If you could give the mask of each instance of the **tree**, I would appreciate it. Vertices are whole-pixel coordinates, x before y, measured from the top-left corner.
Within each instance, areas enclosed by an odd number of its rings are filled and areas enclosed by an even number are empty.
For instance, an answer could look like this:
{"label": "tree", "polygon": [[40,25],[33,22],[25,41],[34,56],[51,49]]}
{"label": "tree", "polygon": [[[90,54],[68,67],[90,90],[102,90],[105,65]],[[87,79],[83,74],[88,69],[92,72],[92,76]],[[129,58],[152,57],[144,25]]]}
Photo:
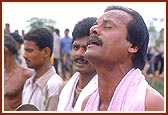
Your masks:
{"label": "tree", "polygon": [[154,22],[158,21],[156,20],[158,19],[154,18],[150,21],[149,22],[148,29],[149,33],[155,33],[156,31],[156,27],[154,26]]}
{"label": "tree", "polygon": [[40,18],[42,19],[35,17],[31,18],[32,19],[25,21],[28,23],[30,23],[28,27],[26,28],[30,28],[29,31],[33,29],[38,28],[49,26],[54,27],[54,26],[56,23],[54,20],[50,19]]}

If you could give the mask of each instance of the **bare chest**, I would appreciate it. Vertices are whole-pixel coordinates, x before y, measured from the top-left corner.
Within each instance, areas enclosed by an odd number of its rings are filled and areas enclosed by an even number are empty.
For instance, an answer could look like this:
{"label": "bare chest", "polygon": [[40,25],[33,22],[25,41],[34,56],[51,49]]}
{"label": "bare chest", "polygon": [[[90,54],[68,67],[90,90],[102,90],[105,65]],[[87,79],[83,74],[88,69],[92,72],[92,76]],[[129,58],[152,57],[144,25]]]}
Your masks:
{"label": "bare chest", "polygon": [[4,81],[4,95],[10,97],[11,96],[12,97],[16,96],[22,92],[22,89],[24,84],[24,80],[20,77],[16,76],[19,75],[19,74],[9,76],[8,74],[5,74]]}

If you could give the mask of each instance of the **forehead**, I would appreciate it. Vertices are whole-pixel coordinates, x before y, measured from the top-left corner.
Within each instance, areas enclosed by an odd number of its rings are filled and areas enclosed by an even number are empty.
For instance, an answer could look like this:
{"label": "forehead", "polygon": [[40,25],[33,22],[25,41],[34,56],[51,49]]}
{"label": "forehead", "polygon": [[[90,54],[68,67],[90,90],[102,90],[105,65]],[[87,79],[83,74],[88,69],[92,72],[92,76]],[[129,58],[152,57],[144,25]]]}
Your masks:
{"label": "forehead", "polygon": [[24,40],[24,47],[27,48],[34,48],[32,49],[37,48],[38,50],[38,47],[34,41],[32,41]]}
{"label": "forehead", "polygon": [[131,15],[126,12],[125,12],[121,10],[111,10],[109,11],[104,13],[97,21],[106,20],[110,21],[111,20],[117,20],[123,22],[125,24],[126,24],[131,20],[133,19]]}
{"label": "forehead", "polygon": [[84,36],[86,37],[82,37],[75,40],[74,41],[73,46],[75,44],[86,45],[88,37],[89,36]]}

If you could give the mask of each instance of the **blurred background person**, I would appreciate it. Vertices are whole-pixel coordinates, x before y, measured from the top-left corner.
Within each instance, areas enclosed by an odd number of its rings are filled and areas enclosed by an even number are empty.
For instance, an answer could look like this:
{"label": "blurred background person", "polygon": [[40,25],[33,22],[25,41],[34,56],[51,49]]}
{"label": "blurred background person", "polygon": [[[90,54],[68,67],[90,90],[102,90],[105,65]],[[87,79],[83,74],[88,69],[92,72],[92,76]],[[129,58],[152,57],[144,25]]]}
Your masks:
{"label": "blurred background person", "polygon": [[164,29],[161,29],[159,35],[158,39],[156,39],[156,44],[154,48],[155,50],[154,66],[154,75],[156,76],[163,77],[164,71]]}
{"label": "blurred background person", "polygon": [[16,58],[19,63],[19,64],[24,65],[26,65],[22,63],[24,63],[23,52],[21,49],[22,46],[24,41],[23,41],[22,37],[18,34],[14,32],[13,33],[9,33],[9,35],[13,36],[11,37],[15,39],[17,46],[18,51],[18,55],[16,55]]}
{"label": "blurred background person", "polygon": [[4,38],[4,71],[5,69],[4,74],[4,110],[8,111],[15,110],[17,106],[19,106],[21,103],[21,98],[23,86],[27,78],[28,79],[33,73],[34,72],[30,70],[21,66],[16,59],[15,55],[19,54],[18,53],[18,48],[16,44],[16,42],[13,37],[5,33]]}
{"label": "blurred background person", "polygon": [[[72,38],[69,37],[69,30],[67,27],[64,32],[65,35],[64,38],[61,39],[60,49],[61,59],[61,64],[62,74],[62,78],[65,80],[69,79],[73,74],[73,69],[71,56],[72,46]],[[66,73],[67,71],[69,74],[69,75]]]}
{"label": "blurred background person", "polygon": [[5,25],[4,33],[6,34],[10,33],[10,25],[11,24],[7,23]]}

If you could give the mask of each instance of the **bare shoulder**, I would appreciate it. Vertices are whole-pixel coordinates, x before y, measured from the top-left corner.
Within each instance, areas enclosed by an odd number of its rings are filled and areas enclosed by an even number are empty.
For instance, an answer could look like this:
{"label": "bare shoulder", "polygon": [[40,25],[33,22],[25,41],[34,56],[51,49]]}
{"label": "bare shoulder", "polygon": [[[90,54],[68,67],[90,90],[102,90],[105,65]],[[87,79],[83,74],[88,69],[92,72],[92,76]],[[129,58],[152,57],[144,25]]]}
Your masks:
{"label": "bare shoulder", "polygon": [[22,68],[22,70],[23,76],[21,76],[25,78],[23,79],[27,79],[30,78],[33,74],[34,72],[35,71],[28,68]]}
{"label": "bare shoulder", "polygon": [[162,95],[154,89],[152,87],[148,86],[147,89],[146,96],[146,100],[145,103],[146,105],[145,108],[146,106],[145,110],[148,111],[164,111],[164,99]]}

